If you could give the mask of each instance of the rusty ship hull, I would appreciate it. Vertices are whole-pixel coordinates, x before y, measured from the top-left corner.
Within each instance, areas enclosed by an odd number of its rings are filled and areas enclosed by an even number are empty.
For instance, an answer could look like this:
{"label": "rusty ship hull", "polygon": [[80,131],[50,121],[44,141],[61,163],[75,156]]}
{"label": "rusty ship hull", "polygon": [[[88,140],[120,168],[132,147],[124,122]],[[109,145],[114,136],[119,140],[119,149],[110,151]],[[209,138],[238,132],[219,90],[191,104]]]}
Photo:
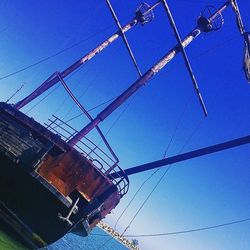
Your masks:
{"label": "rusty ship hull", "polygon": [[81,231],[81,235],[87,235],[90,230],[118,204],[124,190],[119,189],[119,182],[117,185],[100,170],[94,164],[93,160],[69,145],[59,136],[53,133],[47,128],[6,103],[0,103],[0,216],[1,221],[11,228],[28,244],[29,248],[35,249],[52,243],[59,239],[67,233],[71,231]]}

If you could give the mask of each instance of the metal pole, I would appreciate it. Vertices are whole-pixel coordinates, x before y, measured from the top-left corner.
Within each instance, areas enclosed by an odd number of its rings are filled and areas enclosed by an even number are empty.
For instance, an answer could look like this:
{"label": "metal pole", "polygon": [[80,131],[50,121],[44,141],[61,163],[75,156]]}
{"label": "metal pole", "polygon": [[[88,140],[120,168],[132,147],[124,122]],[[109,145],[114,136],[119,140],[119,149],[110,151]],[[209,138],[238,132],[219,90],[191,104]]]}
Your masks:
{"label": "metal pole", "polygon": [[[106,118],[132,95],[141,87],[145,85],[150,80],[178,54],[181,50],[180,46],[177,45],[172,49],[152,67],[140,78],[135,82],[126,90],[109,105],[100,113],[97,116],[93,121],[88,124],[77,134],[68,142],[72,147],[94,128],[102,121]],[[197,27],[187,35],[185,39],[182,41],[182,45],[184,48],[190,44],[194,39],[200,35],[201,29]],[[212,18],[213,17],[220,14],[221,10],[225,8],[229,4],[226,2],[217,12],[213,14]]]}
{"label": "metal pole", "polygon": [[[93,121],[93,119],[91,115],[88,112],[78,100],[75,96],[71,91],[67,84],[66,83],[63,78],[62,78],[60,73],[58,73],[58,77],[63,86],[68,93],[69,95],[72,99],[77,105],[81,110],[87,117],[90,121]],[[96,125],[96,129],[100,136],[104,142],[104,143],[116,161],[115,163],[116,165],[119,161],[119,159],[118,158],[109,144],[106,138],[99,127],[97,126]],[[111,171],[115,166],[107,170],[107,171]]]}
{"label": "metal pole", "polygon": [[204,113],[206,117],[207,115],[207,110],[204,103],[203,99],[199,90],[198,84],[192,70],[191,65],[189,61],[185,50],[183,46],[182,47],[182,42],[178,31],[173,18],[171,12],[167,3],[166,0],[162,0],[163,6],[167,14],[169,21],[179,45],[179,47],[183,56],[184,60],[190,76],[193,83],[194,88],[198,97],[200,103]]}
{"label": "metal pole", "polygon": [[134,56],[127,39],[123,31],[122,30],[121,24],[120,23],[117,17],[111,4],[109,0],[106,0],[106,2],[108,6],[113,18],[116,23],[117,26],[121,33],[122,38],[128,51],[130,56],[137,71],[140,77],[141,76],[142,76],[141,72]]}
{"label": "metal pole", "polygon": [[127,169],[123,170],[123,172],[119,172],[111,174],[109,177],[112,178],[116,178],[120,177],[125,173],[126,175],[130,175],[142,172],[172,164],[190,159],[196,158],[201,156],[210,154],[221,151],[240,146],[245,144],[249,144],[250,142],[250,135],[243,137],[225,142],[211,146],[192,151],[167,158],[160,160],[148,163],[134,167]]}
{"label": "metal pole", "polygon": [[[154,5],[150,7],[145,11],[144,12],[139,10],[138,13],[139,11],[140,16],[137,16],[137,12],[136,15],[134,19],[124,26],[122,27],[120,26],[118,31],[115,33],[113,35],[103,42],[97,47],[81,58],[62,72],[61,73],[62,78],[64,78],[73,72],[77,69],[82,65],[91,59],[107,47],[121,36],[125,34],[128,31],[139,23],[145,24],[147,21],[142,18],[145,17],[155,8],[159,5],[159,1],[154,4]],[[20,109],[27,104],[43,93],[60,81],[59,80],[57,73],[52,74],[52,76],[44,82],[34,91],[28,96],[14,105],[15,108]]]}

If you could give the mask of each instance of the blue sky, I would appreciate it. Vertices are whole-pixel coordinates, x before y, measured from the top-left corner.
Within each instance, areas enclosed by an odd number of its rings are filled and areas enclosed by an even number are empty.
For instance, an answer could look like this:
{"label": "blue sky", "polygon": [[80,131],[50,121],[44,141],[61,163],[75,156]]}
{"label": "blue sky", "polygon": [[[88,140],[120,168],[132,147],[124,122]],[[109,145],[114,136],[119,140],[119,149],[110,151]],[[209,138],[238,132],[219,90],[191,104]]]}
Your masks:
{"label": "blue sky", "polygon": [[[105,133],[125,108],[126,110],[107,136],[110,142],[120,159],[120,166],[125,168],[162,158],[175,131],[175,135],[167,153],[168,156],[178,154],[185,144],[183,152],[243,136],[249,134],[250,112],[250,85],[246,82],[242,69],[242,58],[243,42],[236,27],[234,14],[229,7],[224,13],[225,24],[220,31],[203,34],[186,49],[210,115],[204,118],[181,55],[179,55],[130,101],[126,103],[100,125]],[[104,1],[61,1],[7,0],[0,3],[2,13],[0,17],[0,78],[49,56],[80,41],[77,46],[30,69],[0,81],[0,98],[4,101],[25,82],[25,86],[11,102],[18,101],[49,77],[53,72],[64,69],[114,32],[116,27]],[[250,161],[249,145],[174,165],[149,200],[128,231],[127,234],[147,234],[178,231],[228,222],[249,217],[250,213],[250,177],[249,165]],[[67,82],[84,106],[89,109],[117,95],[137,79],[137,74],[123,43],[121,38],[75,73]],[[182,235],[153,238],[139,238],[141,249],[192,250],[248,250],[250,246],[250,223],[246,223],[213,230]],[[166,16],[162,8],[156,8],[154,21],[144,26],[139,26],[128,32],[127,37],[143,73],[166,53],[176,42]],[[168,2],[182,38],[195,27],[197,16],[208,3],[219,8],[223,1],[196,1],[172,0]],[[62,88],[59,88],[42,103],[27,114],[43,122],[54,113],[60,117],[70,118],[79,113],[76,107],[68,115],[72,102],[67,99],[63,107],[57,110],[66,94]],[[122,232],[159,178],[164,169],[162,169],[148,183],[120,221],[117,228]],[[151,171],[130,177],[131,184],[129,193],[106,220],[113,225],[123,209],[144,180],[153,172]],[[133,18],[133,14],[140,1],[113,0],[112,3],[122,24]],[[250,30],[250,21],[249,17],[250,3],[246,1],[238,1],[247,30]],[[71,123],[79,129],[86,124],[86,119],[80,118]],[[22,109],[27,112],[36,101]],[[94,116],[102,110],[99,108],[90,113]]]}

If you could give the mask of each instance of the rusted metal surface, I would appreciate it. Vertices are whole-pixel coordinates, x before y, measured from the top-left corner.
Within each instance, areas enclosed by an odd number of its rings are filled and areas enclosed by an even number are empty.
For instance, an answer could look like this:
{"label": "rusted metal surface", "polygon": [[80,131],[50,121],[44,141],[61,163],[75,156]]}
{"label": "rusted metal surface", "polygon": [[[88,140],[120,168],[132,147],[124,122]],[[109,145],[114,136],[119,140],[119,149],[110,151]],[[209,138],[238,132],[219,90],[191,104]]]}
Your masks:
{"label": "rusted metal surface", "polygon": [[[80,153],[76,150],[68,146],[67,143],[62,140],[43,126],[33,120],[11,106],[4,103],[0,103],[0,114],[6,118],[1,120],[0,121],[0,129],[2,124],[3,129],[6,130],[8,126],[12,133],[1,133],[1,136],[8,134],[10,136],[9,143],[14,145],[17,141],[21,146],[17,152],[14,147],[12,148],[14,158],[19,158],[28,147],[38,148],[34,154],[39,154],[40,157],[33,163],[29,163],[30,166],[29,171],[33,171],[34,167],[36,167],[36,173],[42,177],[50,186],[55,188],[58,192],[66,198],[76,189],[87,201],[92,202],[97,197],[110,187],[114,186],[115,190],[101,205],[100,218],[105,217],[118,203],[121,197],[121,193],[115,184],[96,167],[92,161],[87,159],[84,155]],[[1,143],[7,142],[7,140],[2,140]],[[28,165],[22,164],[20,167],[24,166]],[[42,156],[39,152],[43,152]],[[33,174],[30,178],[34,178]],[[45,189],[49,189],[45,185]],[[47,149],[44,152],[43,148]]]}
{"label": "rusted metal surface", "polygon": [[47,154],[38,168],[37,172],[50,183],[60,191],[63,195],[68,196],[76,189],[78,191],[89,201],[93,200],[93,199],[99,195],[107,188],[113,184],[110,180],[105,177],[91,162],[82,156],[77,152],[77,151],[73,150],[62,154],[63,155],[55,156],[49,153]]}

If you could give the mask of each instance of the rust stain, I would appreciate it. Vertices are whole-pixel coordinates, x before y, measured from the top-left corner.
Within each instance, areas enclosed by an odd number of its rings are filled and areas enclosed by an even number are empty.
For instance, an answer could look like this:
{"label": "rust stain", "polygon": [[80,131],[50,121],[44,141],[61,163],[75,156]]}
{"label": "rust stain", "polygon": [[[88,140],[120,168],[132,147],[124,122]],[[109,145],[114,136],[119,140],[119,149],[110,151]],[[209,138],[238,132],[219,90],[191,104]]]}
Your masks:
{"label": "rust stain", "polygon": [[58,156],[54,156],[48,153],[39,167],[37,172],[57,189],[61,193],[66,196],[70,195],[70,193],[76,189],[78,191],[89,201],[101,194],[104,190],[113,184],[110,180],[105,177],[94,165],[93,163],[74,150],[72,150]]}

